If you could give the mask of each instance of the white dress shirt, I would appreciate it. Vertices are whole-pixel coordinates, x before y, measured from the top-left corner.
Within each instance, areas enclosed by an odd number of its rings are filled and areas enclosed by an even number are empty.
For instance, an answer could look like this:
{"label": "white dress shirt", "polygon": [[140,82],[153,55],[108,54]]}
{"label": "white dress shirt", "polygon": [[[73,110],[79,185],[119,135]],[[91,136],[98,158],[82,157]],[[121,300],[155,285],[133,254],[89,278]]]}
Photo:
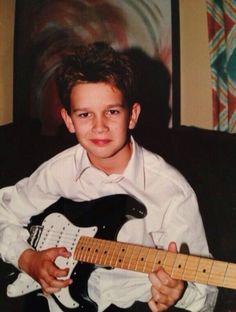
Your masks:
{"label": "white dress shirt", "polygon": [[[118,234],[117,240],[167,249],[169,242],[175,241],[179,250],[183,244],[188,246],[190,254],[209,256],[209,252],[195,194],[192,189],[181,174],[167,163],[159,156],[139,146],[132,138],[133,152],[130,160],[123,174],[114,174],[108,175],[92,166],[89,161],[86,152],[81,145],[77,145],[62,152],[40,166],[30,177],[22,179],[14,186],[6,187],[0,190],[0,254],[3,260],[18,267],[18,258],[25,249],[30,247],[27,242],[28,232],[22,227],[29,223],[31,216],[38,214],[61,197],[68,198],[78,202],[91,200],[105,196],[116,194],[128,194],[142,203],[146,208],[147,214],[144,218],[131,220],[125,223]],[[117,269],[109,270],[99,268],[92,272],[89,281],[89,296],[98,304],[99,312],[103,311],[112,303],[123,308],[129,307],[136,300],[147,302],[151,296],[150,289],[151,285],[146,274]],[[176,306],[191,311],[213,311],[217,295],[217,288],[188,282],[188,286],[182,298],[177,302]],[[50,298],[49,303],[52,312],[61,311]]]}

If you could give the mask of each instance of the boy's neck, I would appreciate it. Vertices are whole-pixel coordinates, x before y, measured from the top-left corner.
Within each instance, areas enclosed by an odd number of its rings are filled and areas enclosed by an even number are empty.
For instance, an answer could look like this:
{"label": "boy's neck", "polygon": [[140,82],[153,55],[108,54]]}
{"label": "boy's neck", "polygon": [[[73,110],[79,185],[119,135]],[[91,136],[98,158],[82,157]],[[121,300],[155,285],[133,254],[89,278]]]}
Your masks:
{"label": "boy's neck", "polygon": [[128,143],[127,143],[123,150],[119,152],[113,156],[109,158],[99,159],[99,161],[93,159],[93,157],[89,157],[90,160],[93,166],[102,171],[108,175],[115,174],[119,174],[123,173],[131,157],[132,153],[132,143],[130,142]]}

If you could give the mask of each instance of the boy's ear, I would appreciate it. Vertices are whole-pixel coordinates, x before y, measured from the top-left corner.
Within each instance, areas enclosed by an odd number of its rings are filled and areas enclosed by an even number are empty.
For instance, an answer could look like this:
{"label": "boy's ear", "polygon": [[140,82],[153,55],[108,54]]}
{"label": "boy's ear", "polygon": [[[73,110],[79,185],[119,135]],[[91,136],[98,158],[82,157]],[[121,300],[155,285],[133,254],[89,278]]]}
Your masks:
{"label": "boy's ear", "polygon": [[141,107],[139,103],[137,103],[137,102],[133,104],[130,114],[129,128],[130,130],[135,128],[136,125],[141,111]]}
{"label": "boy's ear", "polygon": [[63,108],[61,109],[61,113],[62,119],[63,119],[66,126],[70,133],[75,133],[75,129],[71,118],[69,114],[67,112],[65,108]]}

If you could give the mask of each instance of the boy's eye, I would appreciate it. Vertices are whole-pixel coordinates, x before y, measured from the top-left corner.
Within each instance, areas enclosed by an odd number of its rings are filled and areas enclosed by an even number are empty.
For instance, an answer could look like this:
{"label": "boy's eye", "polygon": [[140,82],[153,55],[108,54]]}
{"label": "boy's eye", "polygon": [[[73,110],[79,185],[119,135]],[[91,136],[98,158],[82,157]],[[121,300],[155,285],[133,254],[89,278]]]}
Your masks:
{"label": "boy's eye", "polygon": [[77,115],[81,118],[84,118],[89,117],[89,113],[88,112],[84,112]]}
{"label": "boy's eye", "polygon": [[119,114],[119,110],[115,109],[110,109],[108,112],[108,114],[113,115]]}

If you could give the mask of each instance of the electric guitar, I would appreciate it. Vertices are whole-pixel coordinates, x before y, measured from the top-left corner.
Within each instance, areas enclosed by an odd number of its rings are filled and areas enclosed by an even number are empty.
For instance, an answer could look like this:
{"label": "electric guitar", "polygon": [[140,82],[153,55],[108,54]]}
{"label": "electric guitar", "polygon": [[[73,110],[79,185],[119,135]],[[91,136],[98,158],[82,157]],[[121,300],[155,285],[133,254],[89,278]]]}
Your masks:
{"label": "electric guitar", "polygon": [[[42,250],[52,247],[64,246],[73,254],[69,260],[59,256],[55,262],[60,267],[69,267],[69,275],[73,280],[73,284],[52,295],[62,310],[68,312],[89,311],[93,312],[97,311],[97,305],[89,298],[87,282],[93,270],[100,266],[108,268],[116,268],[146,273],[155,271],[162,266],[169,275],[176,279],[222,287],[236,289],[236,264],[214,260],[207,258],[170,252],[153,248],[127,243],[115,241],[119,231],[125,222],[133,218],[144,218],[146,214],[146,208],[136,200],[126,195],[113,195],[86,202],[74,202],[70,200],[62,199],[47,209],[44,213],[32,218],[29,242],[36,250]],[[18,277],[12,284],[8,285],[7,292],[8,297],[18,297],[40,289],[40,285],[25,273],[19,273]]]}

